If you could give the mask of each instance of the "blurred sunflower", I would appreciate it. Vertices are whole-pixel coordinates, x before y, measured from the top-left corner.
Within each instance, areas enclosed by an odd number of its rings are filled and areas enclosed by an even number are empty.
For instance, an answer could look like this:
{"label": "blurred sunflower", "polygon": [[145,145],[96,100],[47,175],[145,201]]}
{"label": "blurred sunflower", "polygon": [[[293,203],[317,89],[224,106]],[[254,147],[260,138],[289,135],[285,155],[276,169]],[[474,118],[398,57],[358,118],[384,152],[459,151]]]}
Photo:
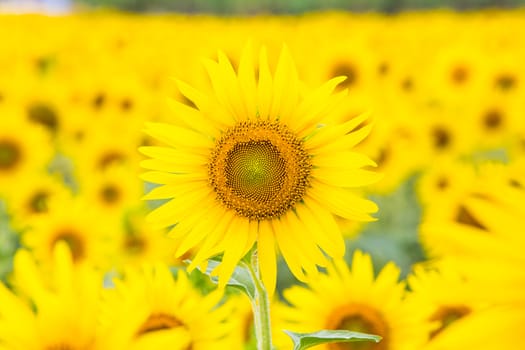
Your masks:
{"label": "blurred sunflower", "polygon": [[408,295],[407,302],[413,304],[420,312],[421,322],[430,322],[432,326],[428,333],[428,342],[432,342],[437,338],[448,332],[451,327],[455,327],[461,320],[486,307],[489,304],[480,297],[473,297],[476,293],[476,285],[469,283],[468,277],[455,269],[451,264],[438,263],[433,266],[416,266],[413,273],[408,277],[408,281],[411,291]]}
{"label": "blurred sunflower", "polygon": [[119,269],[128,266],[139,266],[145,263],[163,262],[172,265],[182,265],[182,259],[175,259],[172,245],[170,244],[171,240],[167,236],[167,230],[163,229],[155,229],[145,222],[146,208],[142,206],[134,210],[128,215],[126,215],[126,228],[120,240],[117,266]]}
{"label": "blurred sunflower", "polygon": [[84,198],[79,196],[65,200],[50,201],[48,214],[36,217],[30,224],[30,228],[23,232],[22,241],[23,245],[31,250],[39,262],[47,265],[51,260],[54,247],[57,243],[63,241],[69,246],[75,264],[82,264],[88,262],[99,267],[106,267],[111,266],[118,239],[123,229],[112,222],[99,221],[101,214],[88,205]]}
{"label": "blurred sunflower", "polygon": [[521,204],[525,199],[525,191],[521,188],[514,185],[519,177],[500,176],[503,165],[498,166],[491,163],[481,165],[477,175],[473,177],[467,187],[463,188],[462,193],[455,193],[450,200],[443,198],[436,200],[426,207],[423,220],[419,229],[420,240],[429,255],[434,257],[451,256],[467,256],[484,259],[488,251],[493,256],[505,256],[520,259],[521,253],[514,249],[514,245],[525,244],[525,239],[519,234],[524,212]]}
{"label": "blurred sunflower", "polygon": [[29,174],[25,174],[17,178],[17,191],[5,199],[9,205],[8,210],[11,215],[12,225],[18,228],[23,229],[27,227],[32,221],[36,217],[47,214],[50,201],[57,201],[66,200],[70,198],[72,194],[70,190],[59,177],[46,171],[41,172],[33,172]]}
{"label": "blurred sunflower", "polygon": [[78,179],[79,193],[93,206],[103,215],[103,220],[109,222],[122,223],[123,215],[129,210],[141,204],[140,198],[143,194],[143,185],[134,169],[123,165],[114,165],[109,167],[103,172],[95,172],[88,173],[78,172],[77,179]]}
{"label": "blurred sunflower", "polygon": [[278,312],[284,316],[279,326],[283,329],[299,332],[314,332],[320,329],[358,331],[382,336],[380,343],[333,343],[315,347],[315,349],[338,350],[349,349],[385,350],[398,349],[418,349],[424,342],[429,326],[420,320],[418,308],[410,308],[402,301],[405,291],[405,284],[398,281],[400,270],[392,263],[388,263],[375,278],[370,256],[357,250],[353,257],[351,270],[343,260],[337,260],[327,268],[327,272],[310,281],[307,287],[294,286],[284,291],[284,298],[292,306],[286,306]]}
{"label": "blurred sunflower", "polygon": [[[122,166],[126,166],[134,172],[138,171],[132,167],[138,167],[139,162],[144,158],[135,150],[142,143],[142,133],[137,129],[133,129],[129,124],[118,122],[115,120],[97,119],[84,124],[77,129],[75,133],[67,135],[61,140],[60,148],[62,153],[73,161],[75,168],[77,174],[88,175],[103,172],[115,165]],[[118,140],[114,137],[118,131]],[[84,114],[85,118],[90,114]]]}
{"label": "blurred sunflower", "polygon": [[83,349],[90,350],[101,349],[97,342],[97,323],[99,315],[99,309],[100,293],[102,289],[102,275],[87,265],[80,267],[74,265],[70,252],[66,244],[61,243],[57,245],[53,251],[52,263],[53,269],[43,271],[28,251],[22,250],[17,253],[14,260],[14,272],[12,280],[15,289],[21,296],[16,295],[0,283],[0,302],[2,306],[0,313],[0,342],[2,349],[9,350],[25,349],[30,350],[55,349]]}
{"label": "blurred sunflower", "polygon": [[267,287],[273,291],[276,278],[276,243],[294,276],[305,281],[305,273],[317,274],[316,265],[326,265],[326,257],[322,251],[331,256],[342,257],[344,253],[344,241],[332,214],[356,221],[372,221],[369,214],[378,210],[375,204],[354,194],[351,189],[378,181],[378,174],[361,168],[376,165],[369,158],[350,149],[369,133],[370,125],[354,131],[367,117],[362,116],[336,124],[339,103],[346,97],[346,91],[332,95],[333,90],[344,78],[334,78],[313,92],[302,94],[293,62],[286,48],[281,52],[274,76],[270,71],[265,50],[261,50],[257,80],[251,50],[247,49],[242,55],[237,75],[224,53],[219,53],[219,62],[205,61],[214,90],[205,94],[183,83],[178,83],[181,91],[198,109],[173,101],[173,108],[178,121],[177,125],[147,123],[147,133],[169,145],[169,147],[142,147],[141,152],[152,158],[142,162],[142,167],[153,170],[144,174],[143,180],[161,185],[150,192],[145,199],[171,199],[149,215],[150,220],[161,226],[174,226],[170,231],[176,242],[176,253],[179,257],[193,247],[200,246],[189,269],[224,251],[222,262],[215,270],[223,287],[239,261],[257,241],[262,279]]}
{"label": "blurred sunflower", "polygon": [[509,146],[510,136],[515,134],[522,127],[523,123],[522,117],[523,109],[521,101],[506,95],[502,96],[498,96],[490,92],[485,92],[481,98],[484,103],[476,103],[474,99],[470,101],[472,106],[466,116],[466,119],[476,137],[479,149],[501,148]]}
{"label": "blurred sunflower", "polygon": [[102,332],[105,343],[106,349],[155,349],[159,348],[204,350],[211,349],[221,349],[228,343],[225,337],[231,327],[226,320],[231,311],[229,304],[219,304],[223,293],[216,289],[204,296],[192,285],[184,271],[180,270],[175,279],[169,268],[164,264],[147,265],[140,269],[128,269],[123,279],[114,279],[115,288],[106,290],[104,307],[102,319]]}
{"label": "blurred sunflower", "polygon": [[514,305],[507,305],[489,308],[479,312],[467,318],[455,327],[451,327],[446,334],[440,337],[436,337],[435,340],[429,343],[421,349],[428,350],[457,350],[469,348],[484,349],[495,349],[499,348],[514,349],[521,349],[525,347],[525,342],[522,333],[523,325],[525,322],[525,305],[521,303]]}
{"label": "blurred sunflower", "polygon": [[0,119],[0,197],[11,191],[17,191],[18,187],[13,185],[15,180],[36,171],[39,172],[44,170],[53,155],[53,149],[49,138],[41,127],[33,125],[22,118],[20,114],[21,112],[15,108],[6,107],[0,110],[2,116]]}
{"label": "blurred sunflower", "polygon": [[424,170],[418,181],[416,190],[420,201],[426,207],[431,207],[438,202],[442,203],[445,202],[452,203],[462,197],[466,189],[470,187],[475,178],[475,172],[472,166],[465,162],[448,158],[440,158]]}

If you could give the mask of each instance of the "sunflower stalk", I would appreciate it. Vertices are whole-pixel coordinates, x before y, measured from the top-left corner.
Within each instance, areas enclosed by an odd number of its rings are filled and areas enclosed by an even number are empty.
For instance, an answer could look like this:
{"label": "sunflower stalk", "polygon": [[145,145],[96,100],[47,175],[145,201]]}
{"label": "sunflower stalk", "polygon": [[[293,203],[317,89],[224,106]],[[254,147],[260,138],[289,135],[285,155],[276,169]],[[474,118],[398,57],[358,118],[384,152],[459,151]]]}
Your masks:
{"label": "sunflower stalk", "polygon": [[251,302],[253,314],[256,340],[258,350],[273,350],[271,331],[270,306],[268,293],[260,277],[258,253],[257,249],[255,248],[252,253],[250,263],[248,269],[254,283],[255,289],[254,298],[251,298]]}

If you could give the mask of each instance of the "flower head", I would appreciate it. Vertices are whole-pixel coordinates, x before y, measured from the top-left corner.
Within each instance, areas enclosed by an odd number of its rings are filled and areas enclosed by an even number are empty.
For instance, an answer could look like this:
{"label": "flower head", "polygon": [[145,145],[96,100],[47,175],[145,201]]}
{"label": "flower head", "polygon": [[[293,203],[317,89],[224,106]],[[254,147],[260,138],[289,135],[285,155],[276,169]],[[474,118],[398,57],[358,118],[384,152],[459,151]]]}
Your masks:
{"label": "flower head", "polygon": [[297,279],[304,280],[306,274],[317,272],[317,266],[326,266],[326,255],[340,257],[344,255],[344,242],[333,214],[356,221],[371,221],[370,213],[376,211],[375,204],[354,194],[351,189],[375,182],[378,178],[377,173],[361,168],[376,165],[368,157],[350,150],[368,134],[370,126],[359,128],[367,116],[347,119],[340,116],[346,92],[332,93],[344,77],[334,78],[313,91],[303,91],[297,76],[294,64],[287,49],[282,50],[273,75],[270,70],[265,49],[260,51],[257,77],[251,48],[246,47],[236,73],[226,55],[219,53],[218,63],[210,60],[205,63],[212,85],[211,91],[202,92],[179,81],[180,92],[194,104],[195,108],[173,101],[176,124],[149,123],[146,130],[148,134],[165,143],[167,147],[142,147],[141,152],[152,158],[142,162],[142,166],[151,170],[143,175],[144,180],[161,185],[151,191],[145,199],[171,199],[151,213],[150,220],[162,226],[173,226],[171,232],[177,243],[177,255],[182,255],[192,248],[196,253],[190,269],[216,254],[224,253],[222,263],[214,272],[223,286],[237,263],[257,241],[262,279],[269,289],[273,289],[276,277],[276,245]]}

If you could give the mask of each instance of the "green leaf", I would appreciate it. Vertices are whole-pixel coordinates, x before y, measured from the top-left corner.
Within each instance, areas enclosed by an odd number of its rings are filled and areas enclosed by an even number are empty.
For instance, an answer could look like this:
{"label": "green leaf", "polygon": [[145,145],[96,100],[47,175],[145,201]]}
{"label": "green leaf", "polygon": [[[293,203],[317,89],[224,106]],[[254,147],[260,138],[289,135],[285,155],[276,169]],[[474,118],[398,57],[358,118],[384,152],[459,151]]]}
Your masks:
{"label": "green leaf", "polygon": [[[255,300],[255,291],[256,287],[246,264],[242,260],[236,267],[230,279],[226,285],[239,289],[247,295],[251,300]],[[216,276],[211,276],[211,272],[222,262],[218,259],[214,258],[209,260],[207,268],[204,273],[209,276],[214,283],[217,283],[218,281]]]}
{"label": "green leaf", "polygon": [[344,330],[323,330],[311,333],[297,333],[290,331],[284,330],[285,333],[290,336],[294,344],[293,350],[300,350],[309,348],[320,344],[336,342],[345,342],[368,341],[378,342],[383,338],[379,336],[363,333]]}

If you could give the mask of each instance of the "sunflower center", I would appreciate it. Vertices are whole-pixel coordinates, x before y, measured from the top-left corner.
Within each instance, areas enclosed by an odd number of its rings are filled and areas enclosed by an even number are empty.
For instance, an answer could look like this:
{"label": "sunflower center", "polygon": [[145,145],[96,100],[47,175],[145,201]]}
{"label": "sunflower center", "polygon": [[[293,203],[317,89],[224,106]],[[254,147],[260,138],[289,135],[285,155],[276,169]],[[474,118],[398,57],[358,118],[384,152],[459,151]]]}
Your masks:
{"label": "sunflower center", "polygon": [[414,86],[414,83],[412,79],[413,78],[407,77],[401,82],[401,86],[404,91],[408,91],[407,92],[412,90]]}
{"label": "sunflower center", "polygon": [[435,126],[432,132],[434,147],[437,149],[441,150],[445,149],[450,145],[451,141],[451,136],[448,131],[444,128],[440,126]]}
{"label": "sunflower center", "polygon": [[355,304],[350,304],[337,309],[333,313],[328,320],[326,329],[355,331],[383,336],[383,338],[379,343],[367,342],[369,341],[362,342],[332,343],[328,344],[329,349],[334,350],[387,350],[389,347],[388,327],[382,316],[376,310],[365,305]]}
{"label": "sunflower center", "polygon": [[332,77],[342,76],[346,76],[347,79],[340,84],[338,88],[340,89],[347,88],[357,83],[358,77],[358,72],[355,66],[348,62],[340,62],[333,67],[332,72]]}
{"label": "sunflower center", "polygon": [[59,119],[56,113],[50,106],[44,104],[36,103],[38,104],[31,105],[28,109],[28,117],[30,121],[35,123],[40,124],[47,128],[51,131],[55,131],[58,129]]}
{"label": "sunflower center", "polygon": [[32,195],[30,199],[28,204],[29,210],[33,213],[42,213],[47,211],[47,202],[49,195],[47,192],[43,191],[38,191]]}
{"label": "sunflower center", "polygon": [[381,62],[378,67],[378,71],[379,75],[384,75],[388,74],[390,68],[387,62]]}
{"label": "sunflower center", "polygon": [[436,185],[438,189],[443,191],[447,189],[450,186],[449,181],[446,176],[442,176],[437,180]]}
{"label": "sunflower center", "polygon": [[249,141],[251,142],[236,144],[229,152],[225,164],[225,173],[228,186],[239,196],[246,198],[252,198],[258,202],[266,201],[274,196],[281,190],[286,174],[286,161],[281,157],[277,148],[267,141]]}
{"label": "sunflower center", "polygon": [[460,205],[457,210],[456,216],[455,218],[456,222],[476,228],[481,230],[488,231],[488,230],[465,206],[461,205]]}
{"label": "sunflower center", "polygon": [[107,168],[112,165],[124,162],[126,158],[124,154],[120,153],[117,151],[108,151],[108,152],[104,154],[100,157],[98,162],[97,165],[100,170],[103,170]]}
{"label": "sunflower center", "polygon": [[498,88],[505,91],[508,90],[512,89],[516,84],[516,79],[513,75],[507,74],[502,74],[497,77],[496,78],[495,83]]}
{"label": "sunflower center", "polygon": [[495,130],[497,129],[502,125],[503,121],[503,117],[502,115],[499,111],[494,109],[495,110],[489,110],[485,115],[483,119],[483,121],[484,125],[487,130]]}
{"label": "sunflower center", "polygon": [[227,131],[217,142],[209,164],[209,175],[210,183],[215,191],[220,202],[228,208],[234,210],[240,215],[253,220],[261,220],[279,217],[301,200],[307,188],[311,165],[308,155],[304,149],[303,144],[288,128],[283,125],[266,121],[257,122],[242,122]]}
{"label": "sunflower center", "polygon": [[462,66],[458,66],[453,69],[451,74],[453,82],[458,85],[462,84],[467,81],[467,80],[469,76],[469,72],[466,67]]}
{"label": "sunflower center", "polygon": [[452,306],[442,307],[436,311],[429,321],[438,321],[442,324],[430,334],[430,338],[433,338],[454,322],[462,318],[470,313],[472,311],[467,307],[462,305],[460,306]]}
{"label": "sunflower center", "polygon": [[137,255],[145,251],[147,243],[144,239],[138,236],[133,234],[134,235],[128,235],[125,240],[124,244],[126,251],[132,255]]}
{"label": "sunflower center", "polygon": [[57,234],[53,242],[52,247],[59,241],[63,241],[69,246],[72,256],[74,262],[77,262],[82,259],[85,255],[85,248],[84,243],[80,236],[75,232],[71,230],[65,230]]}
{"label": "sunflower center", "polygon": [[173,316],[161,313],[152,313],[147,319],[140,328],[137,333],[137,336],[140,336],[144,334],[158,331],[162,330],[166,330],[178,327],[183,326],[183,323]]}
{"label": "sunflower center", "polygon": [[19,161],[21,157],[21,152],[16,144],[8,140],[0,140],[0,170],[8,170],[16,166]]}
{"label": "sunflower center", "polygon": [[108,204],[115,204],[120,198],[120,193],[119,189],[115,186],[111,184],[104,185],[100,192],[100,196],[103,201]]}

